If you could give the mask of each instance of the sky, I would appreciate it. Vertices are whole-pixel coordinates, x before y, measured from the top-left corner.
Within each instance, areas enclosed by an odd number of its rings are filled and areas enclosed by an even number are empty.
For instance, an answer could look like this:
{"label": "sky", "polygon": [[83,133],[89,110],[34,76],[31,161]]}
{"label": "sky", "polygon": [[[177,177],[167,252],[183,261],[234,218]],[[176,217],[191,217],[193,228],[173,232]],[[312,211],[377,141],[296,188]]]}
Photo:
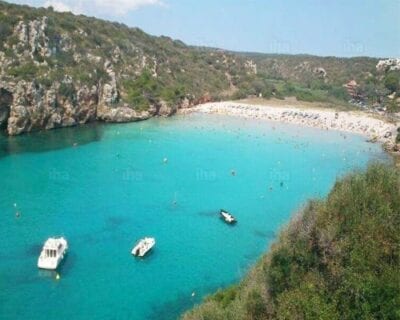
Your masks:
{"label": "sky", "polygon": [[255,0],[121,0],[9,0],[8,2],[38,6],[51,6],[58,11],[68,11],[120,22],[133,27],[137,27],[153,35],[162,35],[181,40],[187,44],[222,48],[227,50],[270,53],[311,54],[325,56],[355,56],[400,57],[400,0]]}

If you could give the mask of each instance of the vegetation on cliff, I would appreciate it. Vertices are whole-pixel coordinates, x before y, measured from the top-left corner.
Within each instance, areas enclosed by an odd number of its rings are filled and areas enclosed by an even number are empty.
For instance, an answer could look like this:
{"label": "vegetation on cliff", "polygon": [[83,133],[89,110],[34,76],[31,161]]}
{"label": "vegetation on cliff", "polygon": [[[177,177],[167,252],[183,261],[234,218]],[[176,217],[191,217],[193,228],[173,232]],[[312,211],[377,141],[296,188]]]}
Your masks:
{"label": "vegetation on cliff", "polygon": [[[12,95],[11,104],[0,106],[0,127],[8,128],[8,134],[17,134],[33,130],[69,126],[96,120],[121,122],[147,119],[154,115],[170,115],[178,108],[212,100],[245,98],[251,96],[275,97],[280,99],[291,96],[303,101],[320,101],[349,106],[348,101],[352,98],[365,105],[373,105],[394,112],[399,111],[398,96],[400,89],[400,61],[388,62],[366,57],[350,58],[320,57],[304,55],[284,55],[240,53],[218,49],[189,46],[165,36],[157,37],[149,35],[137,28],[131,28],[122,24],[74,14],[55,12],[51,7],[47,9],[16,5],[0,1],[0,94]],[[353,85],[346,86],[352,80]]]}
{"label": "vegetation on cliff", "polygon": [[204,303],[183,316],[184,320],[205,319],[291,319],[400,319],[400,183],[399,172],[394,168],[379,164],[370,165],[366,172],[357,172],[337,181],[333,189],[325,200],[311,200],[280,234],[279,238],[251,271],[249,275],[240,283],[206,298]]}
{"label": "vegetation on cliff", "polygon": [[[2,73],[2,77],[10,76],[15,79],[30,79],[34,76],[40,82],[49,83],[49,81],[62,80],[65,74],[71,75],[75,81],[87,84],[97,84],[98,80],[108,81],[103,64],[108,59],[112,61],[114,70],[121,79],[137,78],[144,72],[150,71],[160,85],[170,89],[169,96],[173,95],[175,87],[183,87],[187,93],[195,93],[199,96],[208,93],[216,96],[234,94],[238,96],[263,93],[267,96],[274,94],[281,96],[293,95],[308,100],[319,100],[331,97],[345,100],[349,98],[342,85],[352,79],[365,86],[359,90],[368,91],[367,84],[380,82],[380,90],[397,91],[399,87],[399,72],[393,71],[379,79],[376,67],[378,59],[365,57],[353,58],[318,57],[305,55],[242,54],[215,49],[190,47],[179,41],[164,37],[149,36],[138,28],[130,28],[120,23],[110,22],[71,13],[58,13],[51,9],[35,8],[10,4],[0,1],[0,49],[9,60]],[[152,97],[159,97],[160,93],[155,91]],[[125,91],[122,82],[118,89]]]}

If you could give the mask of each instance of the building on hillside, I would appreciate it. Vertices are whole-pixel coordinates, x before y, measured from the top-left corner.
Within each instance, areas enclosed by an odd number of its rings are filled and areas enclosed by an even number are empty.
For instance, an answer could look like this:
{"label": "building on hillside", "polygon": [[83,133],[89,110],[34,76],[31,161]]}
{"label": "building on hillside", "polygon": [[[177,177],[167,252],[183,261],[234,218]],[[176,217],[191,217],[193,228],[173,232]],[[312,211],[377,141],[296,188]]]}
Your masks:
{"label": "building on hillside", "polygon": [[356,100],[360,100],[363,98],[360,92],[359,87],[359,86],[355,80],[352,80],[342,86],[346,89],[351,98]]}

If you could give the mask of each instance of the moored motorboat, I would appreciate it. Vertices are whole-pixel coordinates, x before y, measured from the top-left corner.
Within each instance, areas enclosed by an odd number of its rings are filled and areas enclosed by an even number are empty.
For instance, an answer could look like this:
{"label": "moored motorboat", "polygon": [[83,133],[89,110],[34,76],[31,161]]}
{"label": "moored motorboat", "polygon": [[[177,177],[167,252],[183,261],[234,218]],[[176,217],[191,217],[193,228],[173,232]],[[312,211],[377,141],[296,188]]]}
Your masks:
{"label": "moored motorboat", "polygon": [[66,239],[62,237],[58,238],[48,238],[43,247],[40,255],[38,259],[38,267],[42,269],[53,270],[57,269],[60,263],[63,259],[66,253],[68,248],[68,244]]}
{"label": "moored motorboat", "polygon": [[225,222],[229,224],[233,224],[237,222],[236,218],[231,214],[227,211],[223,209],[220,210],[220,215],[222,219],[224,219]]}
{"label": "moored motorboat", "polygon": [[146,237],[142,239],[134,246],[134,247],[131,252],[134,256],[142,257],[146,255],[154,246],[156,242],[155,243],[155,238],[150,237]]}

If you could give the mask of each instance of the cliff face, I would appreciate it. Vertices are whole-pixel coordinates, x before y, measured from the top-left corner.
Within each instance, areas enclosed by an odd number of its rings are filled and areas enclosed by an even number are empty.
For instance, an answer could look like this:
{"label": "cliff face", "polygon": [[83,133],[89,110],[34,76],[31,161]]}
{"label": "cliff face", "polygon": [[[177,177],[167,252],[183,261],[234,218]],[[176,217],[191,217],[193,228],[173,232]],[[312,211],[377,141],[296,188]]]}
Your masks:
{"label": "cliff face", "polygon": [[[6,128],[8,135],[16,135],[26,132],[43,129],[49,129],[72,126],[97,120],[109,122],[127,122],[147,119],[152,116],[156,115],[156,112],[146,111],[142,111],[138,112],[127,105],[116,107],[112,107],[113,93],[112,87],[108,84],[99,87],[93,86],[90,88],[86,85],[76,88],[73,83],[69,82],[55,83],[50,88],[46,88],[34,81],[28,82],[23,80],[13,84],[3,85],[0,94],[0,127]],[[72,98],[62,96],[57,93],[61,85],[69,85],[76,91],[76,95]]]}
{"label": "cliff face", "polygon": [[[35,130],[72,126],[98,120],[108,122],[127,122],[147,119],[155,115],[168,116],[174,113],[177,108],[190,106],[206,94],[219,91],[230,85],[223,74],[217,86],[207,83],[208,75],[212,73],[202,66],[204,59],[200,58],[201,52],[165,37],[159,38],[150,36],[137,29],[133,29],[116,23],[112,23],[70,14],[63,14],[44,9],[36,9],[8,4],[0,1],[0,127],[10,135],[15,135]],[[197,70],[198,81],[189,81]],[[219,70],[218,78],[225,71]],[[189,63],[195,70],[188,68]],[[197,59],[200,63],[192,62]]]}
{"label": "cliff face", "polygon": [[[123,122],[143,120],[156,115],[168,116],[175,113],[177,109],[216,99],[234,99],[252,96],[276,97],[295,96],[302,100],[331,102],[337,98],[344,104],[349,98],[342,85],[355,78],[361,89],[364,82],[366,95],[374,95],[371,101],[380,101],[389,94],[382,85],[386,76],[380,75],[376,69],[377,59],[367,58],[346,59],[329,57],[247,54],[229,52],[218,49],[192,47],[166,37],[151,36],[136,28],[130,28],[122,24],[66,13],[58,13],[50,9],[38,9],[6,3],[0,0],[0,130],[14,135],[35,130],[71,126],[92,121]],[[371,83],[378,83],[379,89],[371,88]]]}
{"label": "cliff face", "polygon": [[[0,52],[1,69],[0,78],[0,128],[5,130],[10,135],[16,135],[34,130],[49,129],[72,126],[98,120],[108,122],[127,122],[147,119],[158,114],[167,116],[173,113],[173,109],[183,104],[192,104],[187,97],[183,97],[172,106],[161,99],[155,99],[144,108],[138,111],[132,103],[124,102],[121,92],[122,72],[129,68],[134,69],[137,77],[144,70],[148,68],[153,70],[153,76],[156,77],[155,66],[147,63],[147,58],[144,52],[141,56],[140,66],[130,66],[124,70],[120,66],[119,70],[115,70],[114,64],[121,64],[123,54],[117,45],[109,57],[94,56],[88,49],[77,48],[72,36],[68,33],[56,33],[51,40],[51,34],[55,32],[49,25],[47,16],[42,16],[35,19],[28,20],[23,16],[18,18]],[[94,70],[83,67],[82,74],[75,76],[81,65],[86,61]],[[87,33],[79,29],[78,34],[83,37],[87,37]],[[61,61],[66,56],[70,57],[68,62]]]}
{"label": "cliff face", "polygon": [[57,90],[60,84],[54,84],[48,89],[43,88],[43,86],[33,81],[27,82],[22,80],[13,85],[7,86],[7,90],[3,89],[2,98],[5,101],[7,96],[12,96],[8,100],[9,105],[4,104],[4,110],[8,112],[8,119],[5,117],[7,124],[7,132],[11,135],[16,135],[25,132],[42,129],[51,129],[59,127],[71,126],[88,122],[96,119],[96,113],[98,102],[98,94],[96,86],[90,89],[84,86],[77,90],[76,99],[72,100],[57,95]]}

